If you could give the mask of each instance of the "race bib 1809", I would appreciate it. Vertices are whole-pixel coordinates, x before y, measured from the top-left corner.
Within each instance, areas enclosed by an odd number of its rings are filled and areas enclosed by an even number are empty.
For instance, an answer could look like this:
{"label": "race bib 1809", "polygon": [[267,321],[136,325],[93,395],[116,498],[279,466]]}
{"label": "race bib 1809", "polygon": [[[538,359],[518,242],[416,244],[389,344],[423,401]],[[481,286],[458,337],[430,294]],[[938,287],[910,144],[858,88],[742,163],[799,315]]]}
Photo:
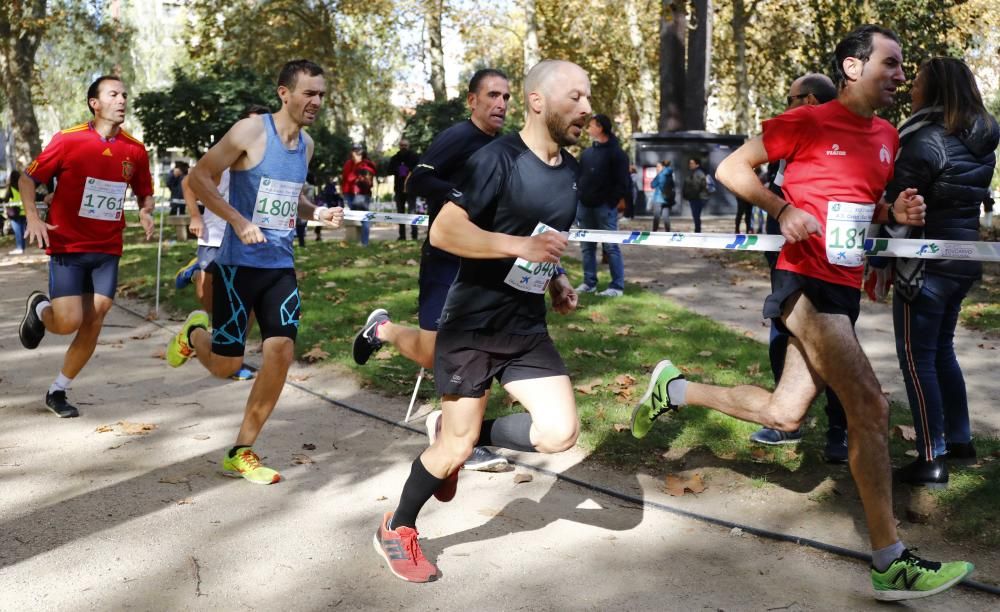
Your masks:
{"label": "race bib 1809", "polygon": [[285,230],[294,229],[299,196],[301,192],[303,184],[294,182],[271,179],[267,177],[261,177],[252,218],[252,223],[263,228]]}
{"label": "race bib 1809", "polygon": [[875,205],[866,203],[851,203],[830,201],[828,204],[825,241],[828,261],[832,264],[849,267],[856,267],[862,265],[864,253],[864,241],[874,213]]}
{"label": "race bib 1809", "polygon": [[118,221],[122,219],[124,201],[127,187],[127,183],[87,177],[84,184],[84,190],[78,215],[85,218],[107,221]]}
{"label": "race bib 1809", "polygon": [[[556,263],[541,263],[531,262],[519,257],[515,261],[504,282],[508,285],[522,291],[538,294],[544,294],[550,281],[555,274],[557,267]],[[540,222],[532,232],[532,236],[548,231],[556,231],[552,228]]]}

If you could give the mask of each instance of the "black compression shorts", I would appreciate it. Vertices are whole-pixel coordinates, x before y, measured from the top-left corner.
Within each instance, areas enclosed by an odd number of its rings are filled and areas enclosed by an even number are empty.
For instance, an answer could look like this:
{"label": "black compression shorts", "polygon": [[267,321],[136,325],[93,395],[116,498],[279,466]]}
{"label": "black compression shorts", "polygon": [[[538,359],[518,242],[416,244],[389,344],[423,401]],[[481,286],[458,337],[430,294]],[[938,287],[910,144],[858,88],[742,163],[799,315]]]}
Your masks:
{"label": "black compression shorts", "polygon": [[213,318],[212,353],[235,358],[244,354],[248,330],[248,316],[250,311],[254,312],[263,339],[274,337],[285,337],[296,340],[301,312],[299,294],[294,269],[288,268],[272,269],[225,265],[215,262],[215,279],[213,283]]}

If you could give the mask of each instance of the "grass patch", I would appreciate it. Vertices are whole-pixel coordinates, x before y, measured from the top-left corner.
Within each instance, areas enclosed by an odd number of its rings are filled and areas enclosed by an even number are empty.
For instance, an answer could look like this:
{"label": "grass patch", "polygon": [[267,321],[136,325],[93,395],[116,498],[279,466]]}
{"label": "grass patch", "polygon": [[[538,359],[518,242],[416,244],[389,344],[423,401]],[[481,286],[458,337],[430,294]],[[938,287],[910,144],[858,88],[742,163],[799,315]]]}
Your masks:
{"label": "grass patch", "polygon": [[965,299],[960,315],[961,324],[969,328],[984,331],[995,334],[1000,334],[1000,263],[986,262],[983,266],[983,276],[982,281],[976,284]]}
{"label": "grass patch", "polygon": [[1000,451],[1000,438],[975,438],[974,442],[980,462],[974,466],[964,467],[949,466],[949,488],[933,493],[944,515],[941,523],[947,536],[955,539],[974,542],[993,549],[1000,545],[1000,525],[997,520],[997,509],[1000,505]]}

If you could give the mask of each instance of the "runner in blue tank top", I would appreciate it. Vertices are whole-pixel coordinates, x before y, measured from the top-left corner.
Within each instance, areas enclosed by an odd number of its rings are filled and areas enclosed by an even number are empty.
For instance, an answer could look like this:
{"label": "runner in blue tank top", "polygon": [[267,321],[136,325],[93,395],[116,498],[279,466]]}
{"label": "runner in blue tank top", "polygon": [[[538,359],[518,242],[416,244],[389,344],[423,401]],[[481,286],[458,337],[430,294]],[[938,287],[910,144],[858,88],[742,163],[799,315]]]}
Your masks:
{"label": "runner in blue tank top", "polygon": [[[171,366],[180,367],[194,355],[214,376],[229,377],[241,367],[248,330],[248,313],[254,309],[263,340],[262,365],[254,381],[236,442],[223,459],[223,469],[229,475],[240,476],[260,485],[279,482],[280,473],[262,465],[252,447],[280,396],[293,356],[301,309],[294,268],[292,243],[297,216],[318,220],[339,228],[343,218],[343,208],[317,208],[301,195],[314,142],[301,128],[314,123],[326,92],[322,68],[306,59],[286,63],[279,73],[277,92],[282,105],[278,113],[247,118],[236,123],[204,156],[190,174],[189,184],[204,204],[228,223],[216,262],[219,279],[213,285],[213,310],[210,330],[208,314],[202,311],[191,312],[178,334],[169,343],[165,357]],[[211,177],[231,168],[229,204],[219,194]]]}

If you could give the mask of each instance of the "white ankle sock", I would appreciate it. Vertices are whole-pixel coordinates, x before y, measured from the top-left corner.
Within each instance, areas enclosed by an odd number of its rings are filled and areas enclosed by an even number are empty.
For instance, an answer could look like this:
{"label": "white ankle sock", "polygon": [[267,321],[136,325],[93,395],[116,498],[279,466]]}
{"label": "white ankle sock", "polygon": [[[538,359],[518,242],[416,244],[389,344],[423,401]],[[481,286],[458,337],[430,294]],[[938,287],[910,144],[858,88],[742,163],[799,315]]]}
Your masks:
{"label": "white ankle sock", "polygon": [[72,382],[72,379],[67,377],[60,372],[56,379],[52,384],[49,389],[49,393],[53,393],[57,391],[66,391],[70,386]]}
{"label": "white ankle sock", "polygon": [[51,306],[50,302],[46,300],[41,302],[36,305],[36,314],[41,321],[42,319],[42,314],[45,309]]}
{"label": "white ankle sock", "polygon": [[679,406],[684,406],[686,402],[686,391],[688,383],[686,379],[679,378],[668,382],[668,393],[672,404]]}

